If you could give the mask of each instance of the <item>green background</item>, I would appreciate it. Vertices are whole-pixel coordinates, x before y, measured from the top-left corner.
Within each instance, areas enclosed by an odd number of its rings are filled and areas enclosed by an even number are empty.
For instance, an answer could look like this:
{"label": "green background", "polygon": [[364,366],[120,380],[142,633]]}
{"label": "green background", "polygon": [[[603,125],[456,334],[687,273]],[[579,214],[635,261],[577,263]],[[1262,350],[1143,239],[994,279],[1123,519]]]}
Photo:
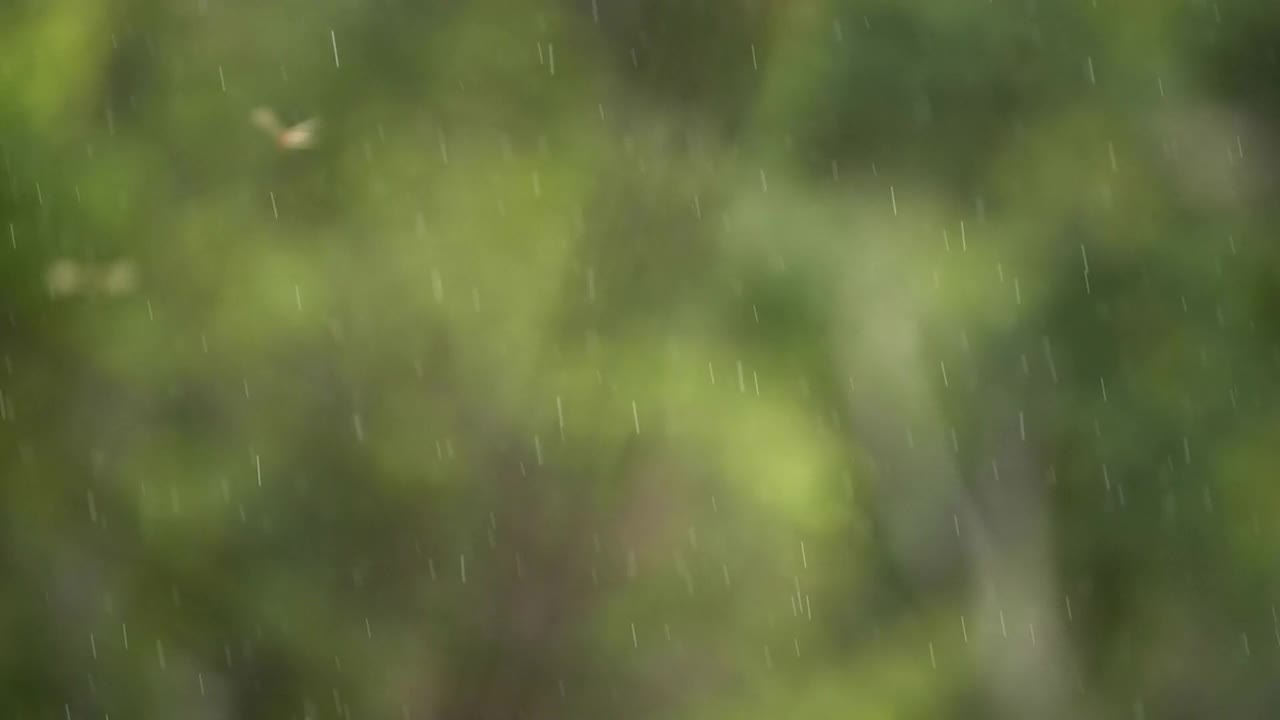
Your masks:
{"label": "green background", "polygon": [[[1280,706],[1277,570],[1280,448],[1280,252],[1275,238],[1280,140],[1280,6],[1261,1],[805,0],[272,1],[11,0],[0,11],[0,716],[18,718],[1267,718]],[[57,258],[137,264],[134,292],[51,298],[44,273]],[[254,107],[272,106],[286,122],[321,119],[315,149],[284,152],[248,121]]]}

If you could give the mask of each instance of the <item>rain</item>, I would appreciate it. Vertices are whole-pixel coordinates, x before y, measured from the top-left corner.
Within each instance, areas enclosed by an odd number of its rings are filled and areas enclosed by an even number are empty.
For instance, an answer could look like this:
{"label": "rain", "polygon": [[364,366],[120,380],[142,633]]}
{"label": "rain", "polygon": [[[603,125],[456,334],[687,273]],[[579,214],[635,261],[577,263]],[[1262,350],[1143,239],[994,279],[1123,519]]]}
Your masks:
{"label": "rain", "polygon": [[52,0],[0,8],[0,639],[0,715],[18,718],[372,719],[1273,717],[1280,702],[1276,507],[1280,507],[1280,246],[1274,242],[1280,174],[1280,5],[1258,1],[1161,3],[1027,2],[481,0],[464,3],[202,0],[118,5]]}

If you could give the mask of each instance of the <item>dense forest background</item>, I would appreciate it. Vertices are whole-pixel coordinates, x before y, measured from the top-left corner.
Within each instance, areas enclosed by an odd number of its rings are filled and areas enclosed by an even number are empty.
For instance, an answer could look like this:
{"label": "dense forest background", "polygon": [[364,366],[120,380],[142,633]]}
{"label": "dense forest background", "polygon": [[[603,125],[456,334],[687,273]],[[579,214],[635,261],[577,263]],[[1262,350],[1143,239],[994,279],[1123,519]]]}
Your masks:
{"label": "dense forest background", "polygon": [[[1280,4],[1259,1],[973,0],[179,0],[10,0],[0,7],[0,709],[5,718],[1262,718],[1280,706],[1280,402],[1280,203]],[[318,118],[314,148],[284,148],[250,120],[255,108],[271,108],[285,125]]]}

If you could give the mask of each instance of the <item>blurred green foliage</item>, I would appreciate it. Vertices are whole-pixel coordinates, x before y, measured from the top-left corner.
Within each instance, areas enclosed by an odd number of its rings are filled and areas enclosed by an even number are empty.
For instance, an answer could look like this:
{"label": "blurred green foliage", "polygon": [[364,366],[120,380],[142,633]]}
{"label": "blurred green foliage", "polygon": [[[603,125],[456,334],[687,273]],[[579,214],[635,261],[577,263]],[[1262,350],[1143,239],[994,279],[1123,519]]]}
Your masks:
{"label": "blurred green foliage", "polygon": [[[1258,0],[1157,2],[870,0],[323,2],[20,0],[0,8],[0,411],[0,707],[5,717],[390,718],[1264,717],[1279,702],[1275,508],[1280,252],[1271,240],[1280,145],[1280,8]],[[124,260],[139,273],[132,293],[55,296],[46,272],[67,257],[86,269]],[[248,120],[254,107],[272,107],[286,123],[321,119],[316,148],[284,152]]]}

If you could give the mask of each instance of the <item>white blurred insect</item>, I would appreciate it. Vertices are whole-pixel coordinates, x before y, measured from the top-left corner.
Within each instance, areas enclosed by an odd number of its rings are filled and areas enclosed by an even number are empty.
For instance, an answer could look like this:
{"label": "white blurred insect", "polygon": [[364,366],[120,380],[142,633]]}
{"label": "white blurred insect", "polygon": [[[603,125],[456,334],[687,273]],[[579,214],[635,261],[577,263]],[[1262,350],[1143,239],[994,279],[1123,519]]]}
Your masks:
{"label": "white blurred insect", "polygon": [[120,259],[105,263],[94,263],[84,262],[62,257],[51,264],[46,273],[46,282],[51,296],[55,298],[66,297],[82,294],[99,294],[113,297],[128,294],[137,287],[137,271],[135,263],[128,259]]}
{"label": "white blurred insect", "polygon": [[252,123],[273,137],[279,148],[283,150],[293,150],[310,148],[314,146],[319,125],[318,119],[312,118],[298,123],[290,127],[285,127],[270,108],[260,107],[252,111],[250,118]]}

